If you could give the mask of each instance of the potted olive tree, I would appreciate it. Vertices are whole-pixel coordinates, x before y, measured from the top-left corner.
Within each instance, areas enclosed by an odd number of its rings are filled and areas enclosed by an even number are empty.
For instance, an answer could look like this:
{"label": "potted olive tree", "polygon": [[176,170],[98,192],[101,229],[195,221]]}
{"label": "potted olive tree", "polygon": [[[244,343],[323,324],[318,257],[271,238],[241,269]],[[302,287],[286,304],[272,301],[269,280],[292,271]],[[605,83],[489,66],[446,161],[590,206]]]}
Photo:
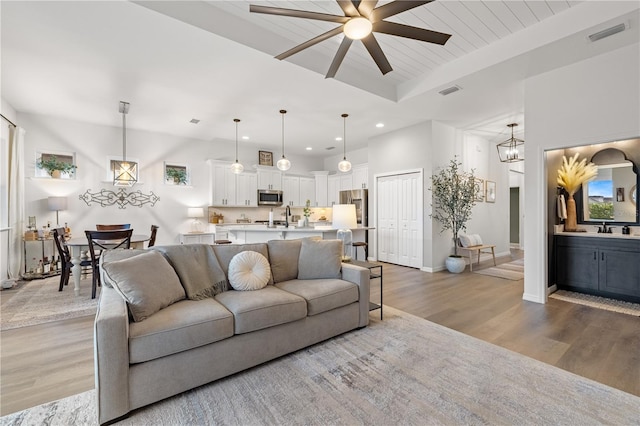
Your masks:
{"label": "potted olive tree", "polygon": [[447,258],[446,263],[447,268],[450,272],[459,273],[465,269],[465,261],[463,257],[458,255],[457,244],[459,232],[466,229],[466,224],[471,217],[472,210],[475,205],[475,196],[476,190],[474,173],[461,170],[461,163],[455,159],[450,161],[450,165],[432,176],[433,211],[430,216],[441,224],[441,233],[447,230],[452,230],[454,250],[452,255]]}
{"label": "potted olive tree", "polygon": [[50,156],[44,156],[39,158],[36,163],[37,167],[46,171],[51,177],[56,178],[60,178],[62,172],[71,176],[76,169],[77,168],[74,164],[60,160],[54,155]]}

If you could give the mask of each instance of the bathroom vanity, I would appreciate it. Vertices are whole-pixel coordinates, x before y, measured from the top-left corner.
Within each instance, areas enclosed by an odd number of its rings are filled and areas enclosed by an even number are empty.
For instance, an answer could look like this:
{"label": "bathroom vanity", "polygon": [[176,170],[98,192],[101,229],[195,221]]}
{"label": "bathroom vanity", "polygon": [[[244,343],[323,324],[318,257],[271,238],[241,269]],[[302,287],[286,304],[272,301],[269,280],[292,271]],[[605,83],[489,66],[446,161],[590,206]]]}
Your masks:
{"label": "bathroom vanity", "polygon": [[640,302],[640,235],[559,232],[554,235],[556,266],[556,284],[558,288],[612,298],[634,302]]}

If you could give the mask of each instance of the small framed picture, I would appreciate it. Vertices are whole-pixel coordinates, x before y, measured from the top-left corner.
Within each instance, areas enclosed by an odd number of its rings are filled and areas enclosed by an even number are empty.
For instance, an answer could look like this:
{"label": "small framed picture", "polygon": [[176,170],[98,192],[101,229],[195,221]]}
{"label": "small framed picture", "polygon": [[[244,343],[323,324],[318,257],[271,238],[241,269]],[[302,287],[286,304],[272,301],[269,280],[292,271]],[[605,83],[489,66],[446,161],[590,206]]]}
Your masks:
{"label": "small framed picture", "polygon": [[259,151],[259,165],[269,166],[273,166],[273,154],[272,152],[264,151]]}
{"label": "small framed picture", "polygon": [[619,202],[624,202],[625,200],[625,195],[624,188],[621,187],[616,189],[616,201]]}
{"label": "small framed picture", "polygon": [[496,183],[492,181],[487,180],[485,183],[486,189],[486,202],[493,203],[495,203],[496,197]]}
{"label": "small framed picture", "polygon": [[482,202],[484,199],[484,180],[479,178],[475,178],[475,201]]}
{"label": "small framed picture", "polygon": [[177,185],[188,186],[191,184],[190,179],[189,167],[187,165],[174,163],[170,162],[164,162],[164,174],[165,184],[170,185]]}

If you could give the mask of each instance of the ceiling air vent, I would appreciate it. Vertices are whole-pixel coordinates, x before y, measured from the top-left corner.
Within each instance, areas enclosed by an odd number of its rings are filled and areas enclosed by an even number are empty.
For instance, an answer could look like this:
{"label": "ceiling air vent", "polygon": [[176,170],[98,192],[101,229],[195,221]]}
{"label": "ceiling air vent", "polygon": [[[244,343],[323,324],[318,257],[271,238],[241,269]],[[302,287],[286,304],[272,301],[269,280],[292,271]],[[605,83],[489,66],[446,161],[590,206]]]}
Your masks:
{"label": "ceiling air vent", "polygon": [[438,92],[442,95],[445,96],[458,91],[461,90],[461,87],[454,85],[454,86],[444,89]]}
{"label": "ceiling air vent", "polygon": [[332,146],[324,148],[327,150],[331,150],[335,149],[335,146]]}
{"label": "ceiling air vent", "polygon": [[591,42],[594,42],[605,38],[623,31],[626,29],[625,23],[622,23],[603,30],[593,34],[589,35],[588,37]]}
{"label": "ceiling air vent", "polygon": [[200,121],[199,119],[193,118],[190,121],[190,123],[194,124],[198,124]]}

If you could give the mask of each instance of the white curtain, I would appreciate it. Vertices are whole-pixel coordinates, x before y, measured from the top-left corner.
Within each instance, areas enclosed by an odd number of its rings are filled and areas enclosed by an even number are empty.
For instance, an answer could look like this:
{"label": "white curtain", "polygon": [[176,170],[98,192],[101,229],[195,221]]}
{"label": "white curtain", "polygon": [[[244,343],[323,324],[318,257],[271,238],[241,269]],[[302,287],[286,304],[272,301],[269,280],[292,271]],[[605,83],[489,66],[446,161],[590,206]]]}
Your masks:
{"label": "white curtain", "polygon": [[9,142],[9,168],[8,191],[8,223],[9,227],[8,272],[9,278],[14,279],[20,278],[23,261],[23,233],[26,228],[24,218],[25,211],[24,188],[25,176],[24,169],[25,165],[24,158],[24,141],[25,129],[18,127],[10,129]]}

